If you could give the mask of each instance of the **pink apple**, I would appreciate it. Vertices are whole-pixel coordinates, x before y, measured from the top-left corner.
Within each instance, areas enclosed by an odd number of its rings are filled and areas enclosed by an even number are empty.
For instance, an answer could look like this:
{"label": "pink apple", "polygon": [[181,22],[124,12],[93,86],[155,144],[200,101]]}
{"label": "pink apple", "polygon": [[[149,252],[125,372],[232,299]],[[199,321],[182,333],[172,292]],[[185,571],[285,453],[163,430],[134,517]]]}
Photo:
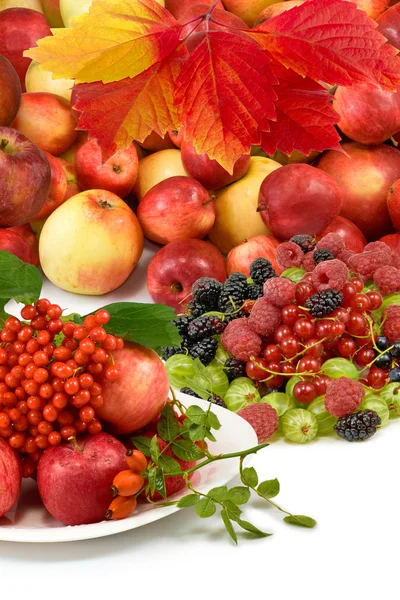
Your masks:
{"label": "pink apple", "polygon": [[170,243],[159,250],[151,260],[147,272],[147,285],[150,296],[156,302],[165,304],[174,308],[177,313],[182,312],[184,304],[188,301],[193,283],[201,277],[212,277],[222,282],[226,280],[226,271],[224,257],[218,249],[208,242],[196,239],[190,239]]}
{"label": "pink apple", "polygon": [[40,265],[39,264],[39,260],[38,239],[35,234],[30,224],[26,222],[26,224],[13,227],[6,229],[9,231],[15,232],[19,235],[29,244],[31,251],[31,263],[36,266]]}
{"label": "pink apple", "polygon": [[133,144],[126,148],[122,148],[118,150],[107,160],[103,163],[101,148],[95,139],[89,140],[80,147],[76,155],[75,164],[78,184],[82,190],[93,189],[102,189],[107,190],[123,198],[127,196],[133,188],[136,181],[138,170],[138,158],[136,149]]}
{"label": "pink apple", "polygon": [[387,195],[390,187],[396,179],[400,178],[400,151],[388,145],[367,146],[352,142],[341,144],[345,152],[329,151],[319,159],[316,166],[334,178],[342,191],[344,202],[340,215],[355,223],[368,240],[375,240],[390,232],[392,227],[387,207]]}
{"label": "pink apple", "polygon": [[66,199],[67,187],[67,179],[63,168],[58,158],[53,156],[46,152],[45,153],[51,169],[51,184],[48,196],[43,206],[39,212],[35,217],[35,219],[41,219],[46,218]]}
{"label": "pink apple", "polygon": [[134,343],[125,343],[124,349],[113,351],[113,359],[123,375],[113,384],[101,377],[101,383],[103,390],[104,403],[102,407],[96,410],[96,414],[102,419],[110,423],[117,434],[127,434],[138,430],[144,427],[159,415],[168,399],[169,389],[169,380],[163,362],[155,351]]}
{"label": "pink apple", "polygon": [[19,78],[13,66],[8,59],[1,55],[0,56],[0,126],[9,126],[14,120],[19,108],[21,100],[21,86]]}
{"label": "pink apple", "polygon": [[22,89],[24,89],[25,81],[25,75],[31,61],[31,59],[23,56],[24,51],[37,45],[37,40],[52,35],[49,25],[44,15],[35,10],[24,8],[10,8],[0,12],[0,54],[8,58],[14,67],[19,77]]}
{"label": "pink apple", "polygon": [[283,166],[269,174],[260,186],[258,209],[264,222],[275,236],[281,239],[286,240],[297,234],[304,234],[317,235],[339,214],[342,207],[343,201],[341,190],[332,176],[320,172],[315,167],[305,164],[292,164]]}
{"label": "pink apple", "polygon": [[49,163],[44,153],[22,134],[14,129],[0,126],[0,226],[13,226],[26,223],[35,217],[42,207],[47,197],[50,188],[51,174]]}
{"label": "pink apple", "polygon": [[191,142],[183,142],[181,148],[181,154],[183,166],[189,175],[200,182],[206,189],[213,190],[217,190],[242,178],[248,171],[250,164],[250,155],[242,155],[236,162],[234,166],[233,174],[229,174],[216,160],[210,160],[206,154],[197,154]]}
{"label": "pink apple", "polygon": [[359,228],[352,222],[341,216],[334,218],[331,222],[317,237],[317,241],[318,241],[329,233],[336,233],[343,239],[346,249],[351,250],[354,252],[358,253],[362,252],[367,242],[365,237]]}
{"label": "pink apple", "polygon": [[388,42],[396,48],[400,50],[400,4],[396,2],[396,4],[387,10],[376,19],[378,26],[377,30],[388,39]]}
{"label": "pink apple", "polygon": [[[182,14],[193,4],[193,0],[165,0],[165,8],[178,20]],[[208,10],[214,3],[214,0],[202,0],[202,4],[207,5]],[[223,6],[222,2],[218,2],[216,8],[224,10],[224,6]]]}
{"label": "pink apple", "polygon": [[391,185],[388,193],[387,200],[387,204],[390,218],[394,227],[397,231],[400,231],[400,178]]}
{"label": "pink apple", "polygon": [[21,463],[16,453],[5,439],[0,438],[0,492],[0,518],[9,511],[18,499],[21,486],[22,474]]}
{"label": "pink apple", "polygon": [[44,151],[56,156],[61,154],[70,148],[77,136],[76,125],[76,119],[71,110],[69,103],[63,98],[54,94],[43,92],[32,92],[22,94],[21,104],[15,120],[12,126],[25,135],[35,144]]}
{"label": "pink apple", "polygon": [[95,436],[87,435],[73,442],[47,448],[40,458],[37,475],[38,492],[45,507],[52,516],[66,525],[77,525],[93,523],[104,520],[106,511],[112,499],[110,488],[114,478],[120,471],[126,469],[126,448],[121,442],[108,433],[101,433]]}
{"label": "pink apple", "polygon": [[246,240],[231,250],[228,255],[226,261],[227,272],[228,276],[235,272],[239,272],[243,273],[250,278],[250,264],[257,258],[264,258],[270,261],[276,273],[279,275],[282,271],[278,266],[276,262],[276,248],[281,242],[273,236],[267,235],[259,235]]}
{"label": "pink apple", "polygon": [[145,236],[152,241],[162,244],[190,238],[204,238],[212,227],[215,219],[215,207],[208,191],[197,181],[189,177],[177,176],[162,181],[148,191],[139,204],[137,214]]}
{"label": "pink apple", "polygon": [[6,251],[12,253],[25,263],[33,264],[32,250],[28,242],[20,235],[11,228],[0,228],[0,251]]}

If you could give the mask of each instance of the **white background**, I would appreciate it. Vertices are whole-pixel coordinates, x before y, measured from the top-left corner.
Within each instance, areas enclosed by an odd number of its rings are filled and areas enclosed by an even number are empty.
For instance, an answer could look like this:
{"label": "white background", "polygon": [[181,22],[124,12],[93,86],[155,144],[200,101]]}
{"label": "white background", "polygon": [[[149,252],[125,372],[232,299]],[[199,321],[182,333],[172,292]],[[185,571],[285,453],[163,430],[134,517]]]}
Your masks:
{"label": "white background", "polygon": [[[368,442],[351,444],[341,440],[321,438],[303,446],[278,440],[260,453],[253,461],[261,480],[278,477],[282,490],[275,501],[293,513],[310,515],[319,522],[313,531],[285,524],[280,513],[259,499],[252,498],[243,516],[273,536],[262,539],[251,539],[240,534],[237,548],[230,540],[217,516],[206,519],[198,518],[191,507],[145,527],[106,538],[60,544],[23,544],[0,542],[0,597],[8,596],[46,599],[88,597],[135,600],[139,595],[147,599],[210,598],[321,599],[398,599],[400,522],[399,517],[399,445],[400,421],[391,421]],[[149,245],[138,269],[125,285],[108,297],[88,298],[63,293],[46,284],[43,294],[69,311],[87,312],[110,301],[125,300],[148,300],[144,277],[146,265],[151,254]]]}

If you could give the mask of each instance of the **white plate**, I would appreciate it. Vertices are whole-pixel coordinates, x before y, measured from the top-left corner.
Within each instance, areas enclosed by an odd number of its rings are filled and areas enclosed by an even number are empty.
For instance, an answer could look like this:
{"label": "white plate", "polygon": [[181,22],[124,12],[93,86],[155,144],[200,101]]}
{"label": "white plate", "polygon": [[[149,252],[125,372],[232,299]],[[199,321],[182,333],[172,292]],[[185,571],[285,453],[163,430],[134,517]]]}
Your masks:
{"label": "white plate", "polygon": [[[42,505],[34,480],[24,480],[19,500],[10,512],[0,520],[0,541],[27,542],[67,542],[102,537],[137,528],[170,515],[179,510],[176,506],[159,507],[141,503],[131,517],[118,521],[105,521],[93,524],[76,526],[65,526],[50,515]],[[212,410],[218,417],[222,426],[216,433],[217,442],[209,444],[210,451],[216,454],[237,452],[257,445],[257,437],[252,427],[237,414],[215,405]],[[198,490],[204,493],[214,487],[227,484],[238,472],[239,459],[235,458],[215,462],[196,472],[191,481]],[[207,402],[177,392],[177,396],[185,406],[196,404],[205,408],[209,406]],[[178,498],[186,494],[186,489],[173,497]]]}

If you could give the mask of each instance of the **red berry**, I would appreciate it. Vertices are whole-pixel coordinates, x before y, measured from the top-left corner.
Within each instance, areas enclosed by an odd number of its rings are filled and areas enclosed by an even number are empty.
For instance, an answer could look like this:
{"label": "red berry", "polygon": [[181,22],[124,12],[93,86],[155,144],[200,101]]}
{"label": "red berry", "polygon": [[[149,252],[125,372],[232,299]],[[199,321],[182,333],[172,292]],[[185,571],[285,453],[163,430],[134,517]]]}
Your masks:
{"label": "red berry", "polygon": [[379,292],[375,291],[371,291],[366,294],[369,299],[370,305],[370,311],[374,311],[380,308],[382,304],[383,298],[382,300],[382,296]]}
{"label": "red berry", "polygon": [[102,327],[96,326],[91,329],[90,334],[89,334],[91,339],[95,342],[101,342],[99,343],[106,341],[108,335],[107,333]]}
{"label": "red berry", "polygon": [[53,404],[47,404],[43,409],[43,416],[46,421],[52,422],[56,420],[58,416],[58,412],[56,408]]}
{"label": "red berry", "polygon": [[263,357],[268,361],[280,361],[282,357],[282,353],[280,347],[274,344],[269,344],[264,348],[263,353]]}
{"label": "red berry", "polygon": [[85,354],[87,355],[91,355],[95,352],[96,348],[96,347],[93,341],[89,338],[84,338],[86,339],[81,340],[79,345],[79,349]]}
{"label": "red berry", "polygon": [[347,325],[347,331],[351,334],[357,336],[362,336],[366,334],[367,330],[367,322],[364,316],[360,313],[352,312],[349,317],[349,321]]}
{"label": "red berry", "polygon": [[76,394],[79,390],[80,388],[79,379],[75,377],[71,377],[65,382],[64,387],[65,392],[69,395],[71,395]]}
{"label": "red berry", "polygon": [[96,327],[97,326],[97,322],[95,316],[93,315],[89,315],[85,317],[83,326],[89,331]]}
{"label": "red berry", "polygon": [[298,306],[304,306],[305,301],[316,292],[311,282],[305,281],[300,281],[296,286],[295,296]]}
{"label": "red berry", "polygon": [[36,306],[36,311],[41,315],[46,315],[48,310],[51,305],[50,301],[47,299],[43,298],[39,300],[36,303],[35,308]]}
{"label": "red berry", "polygon": [[22,309],[21,311],[21,315],[24,320],[31,320],[36,314],[36,309],[34,306],[30,305],[25,305]]}
{"label": "red berry", "polygon": [[314,400],[317,394],[315,387],[312,383],[306,381],[303,381],[296,383],[293,389],[293,395],[295,399],[299,402],[303,404],[308,404]]}
{"label": "red berry", "polygon": [[246,366],[246,374],[249,378],[253,380],[258,381],[265,379],[270,375],[266,370],[269,363],[265,358],[259,358],[261,357],[255,359],[256,364],[251,361],[247,361]]}
{"label": "red berry", "polygon": [[323,375],[320,376],[313,379],[313,384],[318,395],[322,395],[325,394],[328,383],[332,380],[328,377],[329,376]]}
{"label": "red berry", "polygon": [[366,347],[362,348],[356,353],[354,358],[357,363],[359,366],[364,367],[373,361],[375,357],[375,353],[373,349],[371,348],[364,348]]}
{"label": "red berry", "polygon": [[300,337],[303,340],[309,339],[315,335],[315,327],[312,321],[307,318],[300,318],[294,323],[293,328],[294,333]]}
{"label": "red berry", "polygon": [[19,332],[22,326],[22,325],[19,319],[15,317],[10,317],[5,320],[4,327],[9,330],[13,332]]}
{"label": "red berry", "polygon": [[67,322],[63,324],[62,331],[65,337],[72,337],[76,327],[76,324],[72,322]]}
{"label": "red berry", "polygon": [[345,337],[339,341],[337,346],[339,352],[341,356],[345,358],[349,358],[354,355],[357,349],[357,347],[353,339],[349,337]]}
{"label": "red berry", "polygon": [[61,332],[63,327],[63,323],[61,319],[52,319],[48,321],[48,323],[47,328],[50,333],[55,334],[59,333]]}
{"label": "red berry", "polygon": [[293,332],[292,328],[287,325],[279,325],[274,334],[274,339],[277,344],[279,344],[285,337],[292,336]]}
{"label": "red berry", "polygon": [[364,287],[364,281],[360,278],[352,278],[348,281],[355,286],[356,290],[357,293],[363,292],[362,291]]}
{"label": "red berry", "polygon": [[104,325],[108,323],[110,320],[110,315],[108,311],[104,309],[102,309],[97,311],[95,315],[96,323],[100,325]]}
{"label": "red berry", "polygon": [[110,382],[114,382],[118,380],[120,374],[119,371],[118,367],[114,365],[110,365],[106,368],[105,373],[105,378]]}
{"label": "red berry", "polygon": [[300,346],[300,341],[297,337],[293,336],[287,336],[280,342],[280,346],[283,356],[287,358],[291,358],[295,356],[299,352]]}
{"label": "red berry", "polygon": [[358,293],[353,296],[350,303],[350,306],[353,311],[362,313],[367,311],[370,310],[370,302],[368,296],[365,294],[360,294]]}

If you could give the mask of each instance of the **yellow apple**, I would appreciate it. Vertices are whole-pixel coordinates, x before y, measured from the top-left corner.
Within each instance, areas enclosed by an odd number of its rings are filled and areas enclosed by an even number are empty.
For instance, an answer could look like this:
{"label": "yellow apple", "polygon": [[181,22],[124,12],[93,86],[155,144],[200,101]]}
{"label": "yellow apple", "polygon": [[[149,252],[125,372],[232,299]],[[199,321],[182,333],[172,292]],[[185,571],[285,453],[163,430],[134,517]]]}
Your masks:
{"label": "yellow apple", "polygon": [[181,155],[181,151],[177,149],[168,149],[151,154],[140,160],[138,176],[134,188],[134,192],[139,202],[150,188],[158,183],[168,178],[175,176],[188,176],[183,166]]}
{"label": "yellow apple", "polygon": [[2,11],[11,8],[26,8],[34,10],[38,12],[43,13],[42,5],[40,0],[0,0],[0,11]]}
{"label": "yellow apple", "polygon": [[243,20],[249,27],[252,27],[256,19],[265,8],[277,2],[277,0],[222,0],[226,9]]}
{"label": "yellow apple", "polygon": [[85,131],[78,131],[76,139],[70,147],[65,152],[60,155],[61,158],[72,164],[75,164],[75,158],[77,153],[80,148],[88,139],[88,133]]}
{"label": "yellow apple", "polygon": [[60,288],[73,293],[91,295],[103,295],[119,287],[129,276],[134,269],[143,251],[143,233],[134,213],[125,202],[113,193],[103,190],[87,190],[72,197],[58,207],[47,219],[40,234],[39,247],[40,262],[45,275],[52,283]]}
{"label": "yellow apple", "polygon": [[51,71],[46,71],[41,68],[38,62],[32,61],[28,68],[25,78],[25,86],[27,92],[48,92],[62,97],[70,102],[72,90],[75,81],[71,79],[53,79]]}
{"label": "yellow apple", "polygon": [[[92,2],[92,0],[60,0],[60,11],[63,22],[66,27],[72,27],[72,19],[75,17],[88,12]],[[165,6],[164,0],[156,0],[160,5]]]}
{"label": "yellow apple", "polygon": [[262,182],[271,172],[281,167],[279,163],[269,158],[258,156],[252,156],[247,174],[242,179],[215,192],[216,199],[214,203],[216,216],[214,224],[208,236],[212,243],[224,254],[228,254],[230,250],[247,239],[257,236],[272,233],[263,222],[260,215],[257,211],[259,190]]}

